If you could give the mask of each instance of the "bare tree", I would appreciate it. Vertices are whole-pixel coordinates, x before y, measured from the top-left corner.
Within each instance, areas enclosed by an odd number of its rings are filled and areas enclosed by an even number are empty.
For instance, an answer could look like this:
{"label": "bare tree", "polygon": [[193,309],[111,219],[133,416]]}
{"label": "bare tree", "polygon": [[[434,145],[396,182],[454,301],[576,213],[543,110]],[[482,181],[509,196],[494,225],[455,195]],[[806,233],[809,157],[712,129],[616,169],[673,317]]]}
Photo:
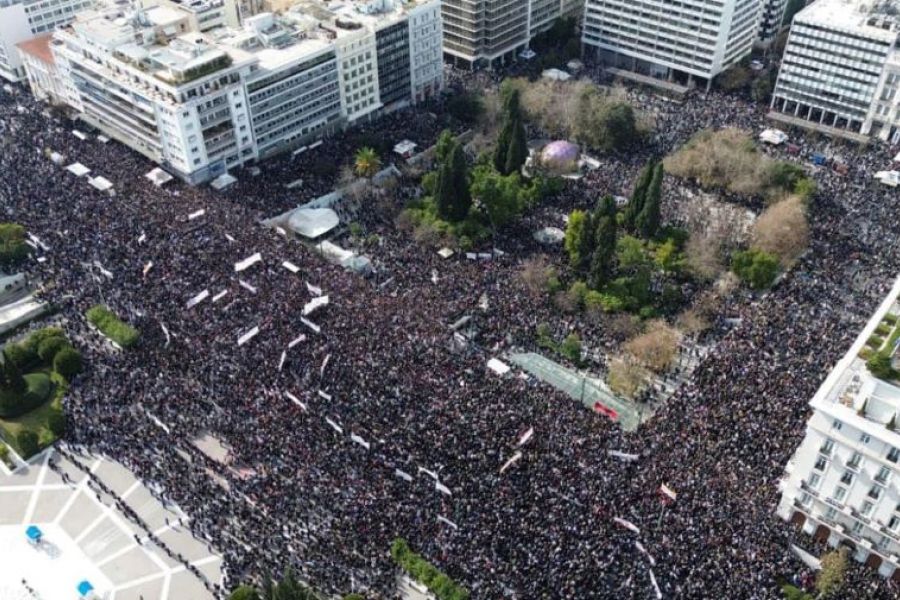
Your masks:
{"label": "bare tree", "polygon": [[678,354],[678,345],[681,335],[678,331],[667,324],[662,320],[654,320],[648,324],[645,332],[629,340],[623,347],[624,351],[634,359],[640,365],[657,373],[663,373],[670,368]]}
{"label": "bare tree", "polygon": [[783,267],[787,268],[793,264],[796,260],[807,248],[809,239],[809,227],[806,214],[806,209],[802,200],[797,195],[791,195],[768,207],[759,217],[753,227],[752,240],[754,246],[778,257]]}
{"label": "bare tree", "polygon": [[649,372],[644,368],[635,362],[631,357],[621,356],[612,359],[609,364],[609,368],[607,378],[607,383],[609,387],[614,393],[627,398],[634,398],[640,390],[645,387],[649,378]]}
{"label": "bare tree", "polygon": [[555,270],[549,263],[544,255],[539,256],[527,259],[523,262],[520,275],[525,287],[532,296],[540,296],[548,291],[548,285],[551,279],[556,275]]}

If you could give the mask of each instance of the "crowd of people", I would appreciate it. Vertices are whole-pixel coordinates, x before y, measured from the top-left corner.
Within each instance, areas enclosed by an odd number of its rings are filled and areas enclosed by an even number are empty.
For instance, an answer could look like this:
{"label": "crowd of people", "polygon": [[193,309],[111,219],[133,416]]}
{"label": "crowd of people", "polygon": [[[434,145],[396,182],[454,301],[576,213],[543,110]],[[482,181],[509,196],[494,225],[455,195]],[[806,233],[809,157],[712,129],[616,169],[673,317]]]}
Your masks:
{"label": "crowd of people", "polygon": [[[722,308],[732,326],[717,325],[714,344],[692,375],[640,430],[628,434],[558,391],[527,377],[494,375],[485,368],[486,359],[532,343],[536,324],[549,321],[557,331],[581,328],[576,315],[560,315],[546,299],[526,294],[519,277],[520,263],[538,249],[516,226],[499,234],[492,260],[443,259],[396,231],[392,220],[362,210],[361,220],[381,239],[372,252],[383,271],[376,284],[330,264],[298,242],[257,224],[260,219],[328,188],[328,181],[291,193],[282,184],[305,175],[288,157],[264,164],[225,194],[174,182],[158,189],[142,176],[154,166],[122,146],[72,136],[72,123],[50,115],[20,92],[0,94],[0,196],[6,219],[21,223],[49,249],[35,252],[25,269],[85,353],[87,367],[64,399],[70,423],[67,441],[116,458],[185,510],[193,534],[214,546],[225,557],[225,583],[208,582],[215,593],[287,568],[326,593],[364,592],[368,598],[392,598],[396,571],[387,550],[397,536],[473,592],[472,598],[779,598],[776,580],[803,572],[788,546],[808,539],[776,517],[777,481],[804,431],[808,400],[890,286],[898,270],[897,195],[871,179],[892,157],[890,148],[847,149],[848,177],[821,170],[814,175],[820,190],[810,204],[811,248],[771,292],[750,301],[739,295]],[[765,127],[762,109],[714,92],[675,105],[650,95],[634,95],[633,102],[656,114],[655,140],[625,158],[604,158],[602,169],[563,193],[559,202],[589,206],[605,193],[621,194],[647,157],[667,153],[700,129],[730,125],[757,131]],[[117,351],[86,325],[84,311],[103,302],[142,332],[136,349]],[[852,567],[846,584],[856,598],[896,598],[897,587],[863,568]],[[477,315],[477,345],[469,352],[451,352],[449,325],[462,314]],[[114,182],[115,196],[100,192],[47,158],[51,150]],[[223,441],[231,451],[227,464],[202,453],[193,441],[205,433]],[[395,118],[370,125],[376,135],[399,141],[415,119]],[[324,156],[343,161],[352,150],[338,138],[322,145]],[[304,305],[325,294],[330,301],[301,320]],[[258,252],[263,260],[238,273],[234,264]],[[441,119],[422,118],[436,124],[416,141],[432,143]],[[661,483],[677,491],[677,501],[660,502]],[[187,302],[205,289],[210,296],[188,309]],[[801,157],[825,144],[807,141]],[[638,456],[633,462],[609,451]],[[500,470],[519,451],[522,458]]]}

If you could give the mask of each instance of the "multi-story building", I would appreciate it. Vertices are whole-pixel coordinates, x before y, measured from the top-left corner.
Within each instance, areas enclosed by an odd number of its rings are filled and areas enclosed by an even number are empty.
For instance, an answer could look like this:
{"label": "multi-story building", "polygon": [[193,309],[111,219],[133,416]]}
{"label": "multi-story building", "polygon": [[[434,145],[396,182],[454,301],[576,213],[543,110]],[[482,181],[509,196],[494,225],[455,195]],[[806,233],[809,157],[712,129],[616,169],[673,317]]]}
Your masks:
{"label": "multi-story building", "polygon": [[296,5],[281,15],[263,13],[243,19],[243,28],[216,27],[202,33],[193,12],[180,10],[170,0],[141,9],[83,13],[67,27],[56,32],[50,44],[53,63],[35,62],[32,86],[36,96],[51,96],[44,74],[55,68],[64,100],[84,120],[145,155],[187,181],[195,183],[206,181],[236,166],[290,150],[373,115],[426,99],[442,89],[440,8],[437,0],[427,0],[409,8],[394,0],[372,0],[332,6],[310,0]]}
{"label": "multi-story building", "polygon": [[782,27],[788,0],[762,0],[763,2],[758,33],[758,39],[761,44],[766,45],[772,42],[776,38]]}
{"label": "multi-story building", "polygon": [[900,139],[900,96],[896,93],[900,80],[900,52],[897,48],[900,25],[896,15],[900,5],[897,0],[818,0],[794,16],[773,95],[772,109],[817,124],[844,129],[863,135],[875,135],[894,144]]}
{"label": "multi-story building", "polygon": [[549,28],[557,18],[579,12],[581,5],[579,0],[442,0],[444,38],[443,51],[450,61],[471,67],[503,63],[515,58],[518,53],[526,49],[533,36]]}
{"label": "multi-story building", "polygon": [[30,90],[37,99],[55,105],[63,104],[64,92],[62,84],[50,46],[52,39],[52,33],[46,33],[16,45],[27,75]]}
{"label": "multi-story building", "polygon": [[689,83],[698,78],[709,84],[714,77],[749,54],[756,38],[763,3],[759,0],[696,0],[688,2],[671,2],[666,0],[586,0],[582,38],[586,52],[593,48],[596,58],[603,64],[640,72],[657,77],[686,77]]}
{"label": "multi-story building", "polygon": [[0,0],[0,77],[13,82],[22,81],[25,77],[25,71],[16,45],[42,34],[52,32],[56,27],[71,22],[77,12],[90,8],[95,4],[94,0]]}
{"label": "multi-story building", "polygon": [[899,368],[897,347],[900,332],[900,278],[845,356],[841,359],[810,401],[813,412],[808,422],[805,437],[786,467],[786,473],[779,485],[782,497],[777,510],[780,517],[801,526],[805,532],[834,546],[848,544],[857,560],[900,582],[900,410],[900,381],[892,374],[883,372],[873,373],[867,366],[866,357],[879,352]]}

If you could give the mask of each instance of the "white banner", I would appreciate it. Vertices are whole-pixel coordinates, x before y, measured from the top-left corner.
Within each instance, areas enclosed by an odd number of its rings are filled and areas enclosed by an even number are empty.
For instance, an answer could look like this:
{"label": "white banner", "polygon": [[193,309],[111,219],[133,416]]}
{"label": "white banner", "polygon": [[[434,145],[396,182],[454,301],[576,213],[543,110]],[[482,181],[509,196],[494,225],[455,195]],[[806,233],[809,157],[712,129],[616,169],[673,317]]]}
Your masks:
{"label": "white banner", "polygon": [[241,346],[251,339],[259,333],[259,327],[255,326],[250,330],[246,333],[239,337],[237,344],[239,346]]}
{"label": "white banner", "polygon": [[321,329],[319,326],[306,319],[302,317],[300,319],[302,323],[308,327],[316,333],[320,333]]}
{"label": "white banner", "polygon": [[234,265],[235,272],[240,272],[248,268],[258,262],[262,261],[261,253],[258,252],[245,259],[238,262]]}
{"label": "white banner", "polygon": [[627,461],[631,462],[636,461],[640,456],[636,454],[630,454],[615,450],[609,450],[608,455]]}
{"label": "white banner", "polygon": [[663,596],[659,587],[653,571],[648,569],[650,577],[655,593],[657,600],[662,600]]}
{"label": "white banner", "polygon": [[278,366],[278,371],[281,372],[286,359],[286,351],[283,351],[281,354]]}
{"label": "white banner", "polygon": [[186,308],[191,309],[192,308],[204,300],[210,295],[208,289],[205,289],[190,299],[187,303]]}
{"label": "white banner", "polygon": [[139,236],[137,240],[139,244],[142,244],[147,238],[146,234],[143,231],[140,236]]}
{"label": "white banner", "polygon": [[188,220],[193,220],[199,217],[204,215],[206,213],[205,209],[200,209],[188,215]]}
{"label": "white banner", "polygon": [[310,301],[305,304],[302,310],[302,315],[306,316],[310,314],[320,307],[329,304],[329,295],[317,297]]}
{"label": "white banner", "polygon": [[285,396],[289,399],[296,405],[300,407],[304,412],[308,412],[308,408],[306,404],[302,402],[295,396],[290,392],[285,392]]}
{"label": "white banner", "polygon": [[511,458],[504,463],[500,470],[501,475],[513,464],[522,458],[522,452],[516,452]]}
{"label": "white banner", "polygon": [[317,395],[327,401],[331,401],[332,400],[332,396],[322,390],[317,390]]}
{"label": "white banner", "polygon": [[286,237],[287,235],[287,231],[283,228],[279,226],[276,226],[275,228],[278,234],[279,233],[281,235]]}
{"label": "white banner", "polygon": [[148,261],[145,265],[143,269],[142,275],[145,277],[150,270],[154,265],[153,261]]}
{"label": "white banner", "polygon": [[239,280],[239,284],[246,289],[255,294],[257,293],[257,288],[248,283],[243,280]]}
{"label": "white banner", "polygon": [[327,354],[320,368],[320,378],[324,376],[324,371],[328,364],[329,363],[331,354]]}
{"label": "white banner", "polygon": [[302,334],[296,338],[289,343],[288,345],[288,349],[292,348],[298,344],[306,340],[306,334]]}
{"label": "white banner", "polygon": [[522,434],[518,440],[517,446],[522,446],[528,442],[532,438],[534,434],[534,428],[530,427],[527,431]]}
{"label": "white banner", "polygon": [[336,431],[341,434],[343,433],[343,429],[337,423],[330,419],[331,418],[326,417],[325,419],[328,424]]}
{"label": "white banner", "polygon": [[629,521],[625,520],[618,517],[614,517],[613,519],[616,523],[625,528],[633,532],[639,534],[641,530],[635,525]]}
{"label": "white banner", "polygon": [[226,233],[225,236],[225,237],[229,242],[234,243],[236,242],[236,239],[230,235]]}
{"label": "white banner", "polygon": [[351,434],[350,439],[354,442],[360,445],[367,450],[371,449],[370,448],[370,444],[363,439],[359,436],[355,434]]}
{"label": "white banner", "polygon": [[413,477],[407,473],[399,469],[395,469],[394,475],[410,483],[413,479]]}
{"label": "white banner", "polygon": [[283,261],[282,266],[291,272],[295,274],[299,272],[301,270],[297,266],[289,261]]}
{"label": "white banner", "polygon": [[636,540],[635,545],[638,550],[646,556],[652,567],[656,565],[655,559],[649,553],[641,543],[641,542]]}
{"label": "white banner", "polygon": [[440,492],[446,495],[451,496],[452,496],[452,494],[451,490],[442,484],[438,481],[436,481],[435,484],[435,489]]}
{"label": "white banner", "polygon": [[228,291],[227,289],[217,294],[212,298],[212,302],[215,303],[226,295],[227,295]]}
{"label": "white banner", "polygon": [[498,359],[492,358],[487,362],[487,366],[490,370],[499,375],[504,375],[510,371],[510,367],[506,364]]}
{"label": "white banner", "polygon": [[166,338],[166,342],[165,347],[167,347],[170,343],[170,335],[168,330],[165,325],[161,322],[160,321],[160,325],[163,332]]}
{"label": "white banner", "polygon": [[442,516],[438,516],[438,521],[446,524],[451,527],[455,530],[458,530],[458,526],[453,522],[447,519]]}
{"label": "white banner", "polygon": [[436,481],[438,480],[438,476],[436,472],[428,470],[428,469],[422,467],[418,467],[418,472],[420,473],[424,472],[430,476]]}
{"label": "white banner", "polygon": [[322,295],[322,290],[320,287],[314,286],[307,282],[306,281],[306,286],[309,291],[313,294],[317,296]]}

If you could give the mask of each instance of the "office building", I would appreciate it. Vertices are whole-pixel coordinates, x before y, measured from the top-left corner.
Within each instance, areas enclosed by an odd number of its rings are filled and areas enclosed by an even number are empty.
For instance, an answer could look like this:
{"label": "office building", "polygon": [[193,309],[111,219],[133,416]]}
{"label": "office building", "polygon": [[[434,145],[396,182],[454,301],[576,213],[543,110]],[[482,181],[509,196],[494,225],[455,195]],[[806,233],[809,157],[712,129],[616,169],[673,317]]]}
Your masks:
{"label": "office building", "polygon": [[900,139],[900,98],[896,92],[900,81],[900,53],[897,49],[900,26],[897,16],[900,4],[897,0],[818,0],[795,15],[791,27],[780,70],[773,93],[772,109],[797,118],[797,124],[823,125],[898,143]]}
{"label": "office building", "polygon": [[201,31],[196,12],[184,10],[167,0],[138,10],[111,9],[81,13],[70,25],[57,31],[51,40],[52,64],[34,57],[29,79],[37,97],[51,97],[55,92],[47,81],[47,73],[55,70],[62,99],[79,117],[191,183],[205,182],[239,165],[297,149],[341,128],[403,106],[425,100],[442,89],[440,8],[436,0],[408,7],[393,0],[374,0],[335,5],[312,1],[298,3],[281,15],[264,13],[244,18],[240,29],[220,26]]}
{"label": "office building", "polygon": [[758,39],[761,44],[766,45],[774,41],[780,31],[781,31],[788,0],[763,0],[763,5],[760,20],[758,35]]}
{"label": "office building", "polygon": [[526,49],[533,36],[549,28],[556,19],[562,16],[575,15],[582,9],[579,0],[443,0],[441,8],[443,16],[443,48],[446,58],[458,66],[473,67],[501,64],[514,60],[519,53]]}
{"label": "office building", "polygon": [[843,544],[851,547],[853,556],[881,574],[900,582],[900,433],[900,384],[896,373],[874,372],[867,367],[867,358],[879,352],[899,369],[897,348],[900,337],[900,282],[899,278],[891,292],[865,327],[850,349],[828,376],[811,401],[812,413],[807,424],[806,435],[786,467],[786,472],[779,485],[782,495],[777,511],[780,517],[801,526],[803,531],[833,546]]}
{"label": "office building", "polygon": [[75,14],[94,5],[94,0],[0,0],[0,77],[12,82],[22,81],[25,77],[25,71],[16,45],[31,39],[42,34],[51,32],[58,26],[67,24],[74,18]]}
{"label": "office building", "polygon": [[685,80],[690,84],[699,78],[708,85],[713,78],[748,55],[756,39],[763,3],[759,0],[699,0],[673,3],[667,0],[586,0],[582,38],[586,54],[592,52],[595,58],[603,64],[661,78]]}

